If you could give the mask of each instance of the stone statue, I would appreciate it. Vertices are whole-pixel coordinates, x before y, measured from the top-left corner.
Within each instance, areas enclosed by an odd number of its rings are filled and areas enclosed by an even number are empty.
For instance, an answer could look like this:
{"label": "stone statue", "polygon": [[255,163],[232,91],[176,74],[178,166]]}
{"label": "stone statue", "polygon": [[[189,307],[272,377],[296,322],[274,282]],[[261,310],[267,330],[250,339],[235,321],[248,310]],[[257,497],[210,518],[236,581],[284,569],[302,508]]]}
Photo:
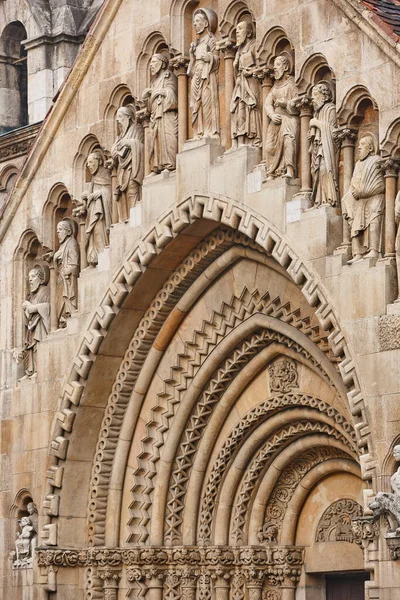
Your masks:
{"label": "stone statue", "polygon": [[274,74],[275,82],[266,99],[265,108],[269,121],[266,139],[266,151],[267,177],[273,177],[282,176],[293,179],[296,175],[296,168],[298,148],[299,122],[299,113],[296,103],[298,99],[298,89],[290,72],[291,68],[289,57],[284,53],[275,58],[274,65]]}
{"label": "stone statue", "polygon": [[[395,534],[396,536],[400,536],[400,465],[391,478],[391,486],[394,493],[378,492],[378,493],[373,501],[368,507],[373,510],[374,518],[377,519],[383,514],[387,517],[389,524],[389,534]],[[393,450],[393,456],[398,464],[400,461],[400,445],[396,445]]]}
{"label": "stone statue", "polygon": [[397,226],[397,231],[395,244],[396,262],[397,269],[398,291],[398,299],[394,302],[400,302],[400,192],[396,195],[395,206],[395,222]]}
{"label": "stone statue", "polygon": [[360,140],[358,148],[359,154],[359,160],[356,164],[351,182],[350,189],[342,199],[342,214],[349,222],[351,228],[352,250],[353,258],[347,262],[351,264],[363,258],[378,258],[381,248],[381,233],[384,208],[385,189],[384,176],[380,159],[377,155],[377,143],[375,137],[371,134],[366,134]]}
{"label": "stone statue", "polygon": [[66,322],[66,318],[70,317],[73,311],[77,310],[78,297],[77,280],[79,275],[80,253],[79,246],[75,236],[75,224],[71,219],[65,218],[57,224],[57,234],[60,244],[59,248],[55,253],[49,252],[45,258],[48,260],[52,259],[58,265],[59,273],[59,278],[62,289],[60,306],[58,312],[59,326],[65,326]]}
{"label": "stone statue", "polygon": [[178,117],[177,113],[178,103],[177,88],[178,84],[176,75],[168,70],[168,60],[163,54],[155,54],[152,58],[150,64],[150,71],[152,76],[151,87],[144,91],[143,96],[150,114],[150,123],[149,127],[150,137],[150,151],[149,155],[151,171],[156,174],[164,170],[174,170],[176,166],[176,156],[178,149]]}
{"label": "stone statue", "polygon": [[237,51],[234,62],[235,85],[230,108],[232,116],[231,124],[232,136],[232,151],[241,145],[249,145],[260,147],[262,133],[260,107],[260,86],[257,78],[253,76],[256,66],[256,42],[252,23],[248,21],[242,21],[237,25],[236,32]]}
{"label": "stone statue", "polygon": [[27,298],[23,303],[22,306],[26,320],[26,331],[23,357],[25,374],[28,378],[36,373],[36,355],[38,342],[42,341],[49,331],[50,325],[50,292],[48,287],[49,275],[49,270],[47,266],[36,265],[29,271],[28,280],[30,292]]}
{"label": "stone statue", "polygon": [[18,521],[20,530],[17,534],[17,538],[15,544],[15,551],[13,554],[13,568],[25,568],[33,566],[34,552],[37,545],[37,532],[33,525],[30,517],[24,516]]}
{"label": "stone statue", "polygon": [[86,217],[85,240],[85,247],[88,265],[96,266],[98,262],[98,255],[109,243],[109,234],[111,223],[111,199],[112,195],[111,184],[111,172],[103,165],[103,158],[99,151],[95,151],[88,156],[87,163],[87,167],[92,177],[88,190],[82,194],[81,200],[73,211],[73,216],[78,217]]}
{"label": "stone statue", "polygon": [[143,127],[137,122],[136,115],[136,111],[134,105],[128,105],[118,109],[116,116],[118,135],[116,140],[111,150],[111,159],[105,164],[109,168],[114,168],[116,171],[116,178],[117,184],[114,190],[114,199],[117,204],[118,214],[118,221],[125,222],[129,220],[129,209],[137,205],[141,198],[141,187],[144,175],[144,136]]}
{"label": "stone statue", "polygon": [[219,55],[216,47],[217,41],[215,34],[218,22],[216,13],[210,9],[199,8],[194,12],[193,21],[194,28],[198,37],[190,46],[190,60],[188,68],[188,74],[191,78],[189,101],[192,114],[192,122],[194,133],[194,138],[210,137],[219,139],[220,126],[219,119],[219,104],[217,75],[219,67]]}
{"label": "stone statue", "polygon": [[336,127],[336,111],[331,88],[327,82],[321,82],[314,86],[311,93],[314,110],[314,115],[310,122],[310,128],[307,137],[310,142],[311,166],[313,183],[312,202],[314,206],[328,205],[337,206],[339,198],[338,171],[339,147],[335,142],[333,134]]}

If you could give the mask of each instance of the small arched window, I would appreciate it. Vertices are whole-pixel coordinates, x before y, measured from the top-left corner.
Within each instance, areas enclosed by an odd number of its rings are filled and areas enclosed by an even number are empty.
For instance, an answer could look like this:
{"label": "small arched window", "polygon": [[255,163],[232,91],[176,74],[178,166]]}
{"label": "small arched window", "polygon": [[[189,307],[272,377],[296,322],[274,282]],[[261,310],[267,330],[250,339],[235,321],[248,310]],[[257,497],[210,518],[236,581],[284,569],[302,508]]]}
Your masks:
{"label": "small arched window", "polygon": [[17,20],[8,24],[1,33],[0,40],[0,52],[4,58],[0,65],[0,80],[2,84],[0,88],[0,133],[4,133],[28,124],[27,71],[27,53],[22,42],[28,37],[25,28],[22,23]]}

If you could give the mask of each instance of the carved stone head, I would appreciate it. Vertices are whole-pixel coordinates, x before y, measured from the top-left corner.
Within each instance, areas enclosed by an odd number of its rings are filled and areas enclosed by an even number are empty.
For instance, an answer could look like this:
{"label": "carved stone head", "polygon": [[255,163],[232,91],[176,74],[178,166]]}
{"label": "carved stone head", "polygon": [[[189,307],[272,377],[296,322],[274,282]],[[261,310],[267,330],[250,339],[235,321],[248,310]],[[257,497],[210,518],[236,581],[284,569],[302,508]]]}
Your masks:
{"label": "carved stone head", "polygon": [[136,112],[133,106],[129,105],[130,106],[125,106],[121,107],[117,110],[116,117],[116,121],[118,129],[120,134],[126,132],[132,122],[136,121]]}
{"label": "carved stone head", "polygon": [[68,220],[63,220],[58,223],[57,228],[57,235],[60,243],[63,243],[67,237],[69,237],[73,235],[73,230],[71,222]]}
{"label": "carved stone head", "polygon": [[253,24],[249,21],[241,21],[236,28],[236,40],[237,46],[241,46],[245,44],[248,38],[253,38],[254,36]]}
{"label": "carved stone head", "polygon": [[218,19],[216,13],[211,9],[200,8],[195,11],[193,15],[193,26],[195,30],[197,35],[201,35],[204,31],[208,29],[211,33],[215,33],[218,25]]}
{"label": "carved stone head", "polygon": [[327,82],[321,82],[317,84],[312,88],[311,96],[313,105],[315,109],[319,109],[328,102],[332,102],[333,98],[332,91]]}
{"label": "carved stone head", "polygon": [[275,80],[280,80],[286,73],[290,73],[290,64],[289,60],[286,56],[282,54],[275,58],[273,70],[274,70],[274,76]]}
{"label": "carved stone head", "polygon": [[395,445],[393,449],[393,456],[396,461],[396,462],[400,462],[400,445]]}
{"label": "carved stone head", "polygon": [[366,134],[360,139],[358,147],[359,158],[361,161],[366,159],[369,155],[377,153],[377,145],[375,137],[371,134]]}
{"label": "carved stone head", "polygon": [[48,278],[45,269],[39,265],[35,265],[33,269],[31,269],[28,275],[28,279],[29,287],[31,293],[35,293],[39,289],[40,285],[47,284]]}
{"label": "carved stone head", "polygon": [[152,56],[150,63],[150,72],[153,77],[154,77],[162,70],[166,70],[168,67],[168,61],[167,57],[159,53],[157,53]]}
{"label": "carved stone head", "polygon": [[99,168],[103,163],[103,159],[100,153],[98,152],[91,152],[88,157],[86,165],[91,175],[95,175],[97,172]]}

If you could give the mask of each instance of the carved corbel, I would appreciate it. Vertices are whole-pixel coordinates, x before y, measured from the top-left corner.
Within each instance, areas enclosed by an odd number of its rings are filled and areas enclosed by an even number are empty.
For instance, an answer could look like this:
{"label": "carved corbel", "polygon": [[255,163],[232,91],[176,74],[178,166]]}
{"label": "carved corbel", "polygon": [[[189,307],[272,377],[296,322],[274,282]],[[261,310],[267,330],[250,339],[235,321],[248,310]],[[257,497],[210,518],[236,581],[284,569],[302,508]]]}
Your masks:
{"label": "carved corbel", "polygon": [[354,538],[354,542],[363,548],[367,548],[370,543],[379,538],[379,526],[372,516],[364,516],[360,517],[356,517],[351,519],[351,524]]}

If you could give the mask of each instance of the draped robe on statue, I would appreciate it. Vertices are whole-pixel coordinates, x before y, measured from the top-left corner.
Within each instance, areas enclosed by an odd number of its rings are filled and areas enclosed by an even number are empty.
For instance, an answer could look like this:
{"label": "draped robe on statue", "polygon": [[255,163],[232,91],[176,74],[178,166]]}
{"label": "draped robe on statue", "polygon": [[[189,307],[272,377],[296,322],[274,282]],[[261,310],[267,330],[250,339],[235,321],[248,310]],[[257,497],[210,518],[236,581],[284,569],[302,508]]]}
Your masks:
{"label": "draped robe on statue", "polygon": [[315,112],[314,121],[318,122],[317,126],[312,127],[311,131],[314,137],[311,146],[311,164],[313,179],[313,188],[312,193],[313,205],[318,206],[325,204],[336,206],[338,203],[339,194],[338,179],[338,167],[339,149],[334,141],[332,133],[336,123],[336,113],[335,104],[328,102]]}
{"label": "draped robe on statue", "polygon": [[246,76],[245,69],[251,69],[256,66],[255,40],[248,40],[243,48],[239,48],[234,61],[234,68],[236,79],[230,110],[232,114],[232,138],[243,136],[251,140],[255,146],[259,146],[261,142],[260,88],[258,80],[251,75]]}
{"label": "draped robe on statue", "polygon": [[[165,169],[174,170],[176,165],[176,156],[178,149],[177,141],[178,129],[178,122],[177,109],[178,105],[177,90],[177,79],[175,75],[168,70],[164,70],[153,80],[149,100],[150,122],[150,166],[152,171],[156,172],[160,172]],[[165,91],[165,96],[159,95],[160,90]]]}
{"label": "draped robe on statue", "polygon": [[58,315],[59,319],[64,316],[70,316],[73,310],[77,309],[78,286],[77,281],[79,274],[79,246],[75,238],[71,235],[66,238],[54,255],[54,260],[58,263],[59,267],[60,278],[62,285],[62,299],[58,311]]}
{"label": "draped robe on statue", "polygon": [[[382,172],[381,161],[377,155],[370,155],[363,160],[359,160],[356,164],[351,182],[350,191],[342,198],[342,212],[345,218],[349,221],[351,228],[351,237],[354,238],[360,235],[360,245],[370,250],[370,241],[369,228],[372,222],[380,218],[383,214],[384,209],[385,189],[384,177]],[[352,189],[358,198],[353,197]],[[381,251],[379,246],[376,250]]]}
{"label": "draped robe on statue", "polygon": [[27,299],[38,311],[30,314],[25,308],[24,312],[26,319],[26,329],[24,351],[24,363],[25,373],[29,376],[36,372],[36,364],[35,355],[37,348],[37,343],[43,340],[48,333],[50,328],[50,292],[47,285],[40,285],[36,292],[32,292],[28,295]]}
{"label": "draped robe on statue", "polygon": [[95,265],[98,263],[98,255],[109,243],[109,234],[111,223],[111,207],[112,195],[110,174],[109,170],[104,167],[100,167],[96,174],[92,176],[86,205],[87,215],[86,221],[85,242],[88,264]]}
{"label": "draped robe on statue", "polygon": [[[298,95],[298,89],[292,76],[285,78],[283,83],[278,80],[274,85],[266,98],[265,107],[267,115],[270,119],[267,132],[266,141],[266,155],[268,174],[274,175],[278,176],[284,174],[288,166],[292,167],[294,172],[296,172],[296,164],[299,124],[298,110],[291,101]],[[271,119],[271,114],[276,114],[282,116],[282,122],[276,125]],[[287,102],[286,108],[280,107],[275,103],[281,99]]]}
{"label": "draped robe on statue", "polygon": [[[191,76],[191,83],[189,101],[192,114],[192,124],[199,137],[215,137],[219,135],[220,126],[219,121],[219,105],[217,75],[219,67],[219,56],[216,49],[217,37],[210,33],[204,38],[196,40],[195,60],[194,64],[190,64],[188,70],[188,75]],[[206,55],[210,58],[210,62],[205,62],[201,59]]]}
{"label": "draped robe on statue", "polygon": [[111,152],[117,171],[116,175],[117,179],[117,185],[114,192],[115,200],[123,205],[118,207],[120,217],[125,221],[129,216],[129,208],[133,207],[140,201],[140,187],[143,181],[144,173],[144,139],[143,128],[132,121],[126,131],[118,137],[113,146]]}

